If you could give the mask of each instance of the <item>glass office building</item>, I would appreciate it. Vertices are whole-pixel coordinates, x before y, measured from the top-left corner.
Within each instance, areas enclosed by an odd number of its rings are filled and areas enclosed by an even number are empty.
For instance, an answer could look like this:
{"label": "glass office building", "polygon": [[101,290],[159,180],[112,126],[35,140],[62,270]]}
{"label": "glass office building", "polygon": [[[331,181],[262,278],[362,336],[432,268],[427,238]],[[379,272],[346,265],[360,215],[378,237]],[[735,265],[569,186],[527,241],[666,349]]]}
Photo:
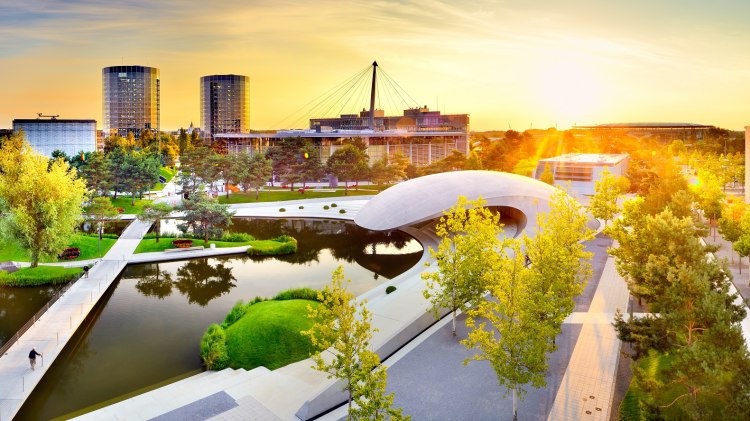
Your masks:
{"label": "glass office building", "polygon": [[96,151],[96,120],[42,119],[14,119],[13,124],[14,132],[23,131],[26,140],[35,151],[46,156],[51,157],[53,151],[58,150],[65,152],[69,157],[82,152]]}
{"label": "glass office building", "polygon": [[137,139],[143,129],[158,131],[160,127],[160,82],[158,69],[144,66],[112,66],[102,69],[103,99],[103,128],[105,136],[112,134],[118,134],[123,137],[132,131]]}
{"label": "glass office building", "polygon": [[201,77],[200,85],[201,99],[201,120],[205,136],[213,138],[215,134],[226,133],[247,133],[249,123],[249,76],[231,75],[214,75]]}

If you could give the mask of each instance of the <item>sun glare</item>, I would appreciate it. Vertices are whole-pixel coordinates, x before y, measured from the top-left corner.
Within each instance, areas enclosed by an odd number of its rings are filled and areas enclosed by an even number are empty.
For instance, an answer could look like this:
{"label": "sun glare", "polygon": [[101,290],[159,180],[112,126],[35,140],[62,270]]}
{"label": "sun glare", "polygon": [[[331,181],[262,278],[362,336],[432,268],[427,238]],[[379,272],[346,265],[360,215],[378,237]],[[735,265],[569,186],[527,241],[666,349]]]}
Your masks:
{"label": "sun glare", "polygon": [[563,126],[579,123],[583,124],[588,122],[600,104],[600,89],[596,75],[587,67],[586,63],[572,58],[560,58],[552,60],[540,62],[537,68],[535,84],[539,108],[544,111],[558,123]]}

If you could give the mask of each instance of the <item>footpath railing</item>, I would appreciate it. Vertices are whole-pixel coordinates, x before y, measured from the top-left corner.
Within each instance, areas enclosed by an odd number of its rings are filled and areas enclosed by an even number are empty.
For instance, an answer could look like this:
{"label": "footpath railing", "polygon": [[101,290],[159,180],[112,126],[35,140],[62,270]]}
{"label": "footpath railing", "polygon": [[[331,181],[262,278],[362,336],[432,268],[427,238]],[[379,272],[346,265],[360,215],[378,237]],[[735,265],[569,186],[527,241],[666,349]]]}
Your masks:
{"label": "footpath railing", "polygon": [[2,358],[10,348],[14,344],[18,341],[20,337],[38,321],[55,302],[81,278],[69,282],[53,295],[50,300],[25,323],[14,335],[9,338],[7,342],[0,347],[0,358]]}

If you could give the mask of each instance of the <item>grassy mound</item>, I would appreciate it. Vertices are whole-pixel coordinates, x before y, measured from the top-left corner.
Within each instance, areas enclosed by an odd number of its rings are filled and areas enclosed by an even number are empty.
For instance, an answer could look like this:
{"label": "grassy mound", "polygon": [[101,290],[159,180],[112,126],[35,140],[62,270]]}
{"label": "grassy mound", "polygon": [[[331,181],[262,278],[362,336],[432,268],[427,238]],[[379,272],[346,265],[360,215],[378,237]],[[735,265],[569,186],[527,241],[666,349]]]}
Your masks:
{"label": "grassy mound", "polygon": [[275,369],[306,358],[315,351],[308,338],[299,333],[310,328],[313,322],[307,318],[307,305],[316,306],[321,304],[315,301],[295,299],[279,301],[275,300],[259,302],[249,307],[245,315],[226,329],[226,346],[230,367],[249,369],[261,366],[271,369]]}
{"label": "grassy mound", "polygon": [[83,271],[82,268],[67,268],[55,266],[39,266],[35,268],[22,268],[15,272],[11,273],[0,271],[0,285],[7,286],[36,286],[41,285],[65,283],[78,278]]}
{"label": "grassy mound", "polygon": [[295,253],[297,250],[297,242],[295,238],[287,235],[282,235],[272,240],[257,240],[251,243],[247,251],[248,255],[261,256],[282,255]]}

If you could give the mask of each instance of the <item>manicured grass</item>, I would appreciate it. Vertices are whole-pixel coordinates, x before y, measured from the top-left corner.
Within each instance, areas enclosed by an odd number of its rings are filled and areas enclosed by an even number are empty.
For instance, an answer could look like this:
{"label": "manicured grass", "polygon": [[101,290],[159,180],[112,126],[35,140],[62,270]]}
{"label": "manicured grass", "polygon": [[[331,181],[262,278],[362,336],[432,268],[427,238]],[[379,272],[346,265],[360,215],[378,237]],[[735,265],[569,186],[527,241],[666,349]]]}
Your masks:
{"label": "manicured grass", "polygon": [[152,191],[159,191],[163,190],[166,184],[174,177],[177,172],[177,169],[166,167],[160,167],[160,175],[166,179],[166,182],[164,183],[157,182],[153,187]]}
{"label": "manicured grass", "polygon": [[82,268],[67,268],[55,266],[39,266],[35,268],[22,268],[15,272],[11,273],[0,271],[0,285],[7,286],[32,286],[52,284],[65,283],[78,278],[83,271]]}
{"label": "manicured grass", "polygon": [[[98,240],[96,236],[92,236],[76,234],[68,247],[76,247],[80,249],[82,255],[71,261],[77,261],[99,258],[98,245]],[[7,261],[30,262],[30,253],[26,252],[16,245],[11,243],[0,242],[0,261]],[[117,239],[107,238],[103,238],[101,243],[102,257],[114,244]],[[72,260],[61,260],[56,257],[39,260],[44,263],[70,261]]]}
{"label": "manicured grass", "polygon": [[[309,189],[303,194],[296,191],[290,191],[287,189],[268,189],[260,192],[259,199],[255,200],[255,192],[243,192],[231,193],[228,198],[224,195],[220,195],[218,199],[220,203],[228,204],[266,202],[296,200],[318,198],[328,198],[345,197],[344,189],[338,189],[333,192],[317,191],[314,189]],[[383,190],[375,186],[363,186],[358,190],[350,189],[348,196],[374,195]]]}
{"label": "manicured grass", "polygon": [[138,199],[136,198],[134,207],[131,203],[132,199],[131,195],[119,193],[117,199],[112,199],[113,206],[123,208],[125,214],[135,214],[139,213],[144,205],[152,202],[152,200],[144,199]]}
{"label": "manicured grass", "polygon": [[226,329],[226,344],[231,368],[243,368],[247,370],[260,366],[264,366],[270,369],[275,369],[306,358],[311,354],[318,351],[311,345],[308,337],[301,335],[301,331],[310,329],[312,322],[307,316],[307,306],[319,306],[319,302],[306,300],[273,300],[253,304],[248,310],[246,315]]}
{"label": "manicured grass", "polygon": [[[160,252],[169,249],[177,248],[172,245],[172,241],[176,238],[160,238],[158,244],[155,239],[142,239],[134,253]],[[218,248],[246,246],[253,244],[256,241],[246,242],[233,242],[209,240],[209,245],[213,243]],[[202,239],[193,239],[193,246],[204,246],[209,247],[203,241]]]}
{"label": "manicured grass", "polygon": [[289,254],[295,253],[297,250],[297,244],[296,239],[290,237],[288,238],[281,238],[284,236],[271,240],[257,240],[251,243],[247,252],[249,255],[262,256],[267,256]]}

